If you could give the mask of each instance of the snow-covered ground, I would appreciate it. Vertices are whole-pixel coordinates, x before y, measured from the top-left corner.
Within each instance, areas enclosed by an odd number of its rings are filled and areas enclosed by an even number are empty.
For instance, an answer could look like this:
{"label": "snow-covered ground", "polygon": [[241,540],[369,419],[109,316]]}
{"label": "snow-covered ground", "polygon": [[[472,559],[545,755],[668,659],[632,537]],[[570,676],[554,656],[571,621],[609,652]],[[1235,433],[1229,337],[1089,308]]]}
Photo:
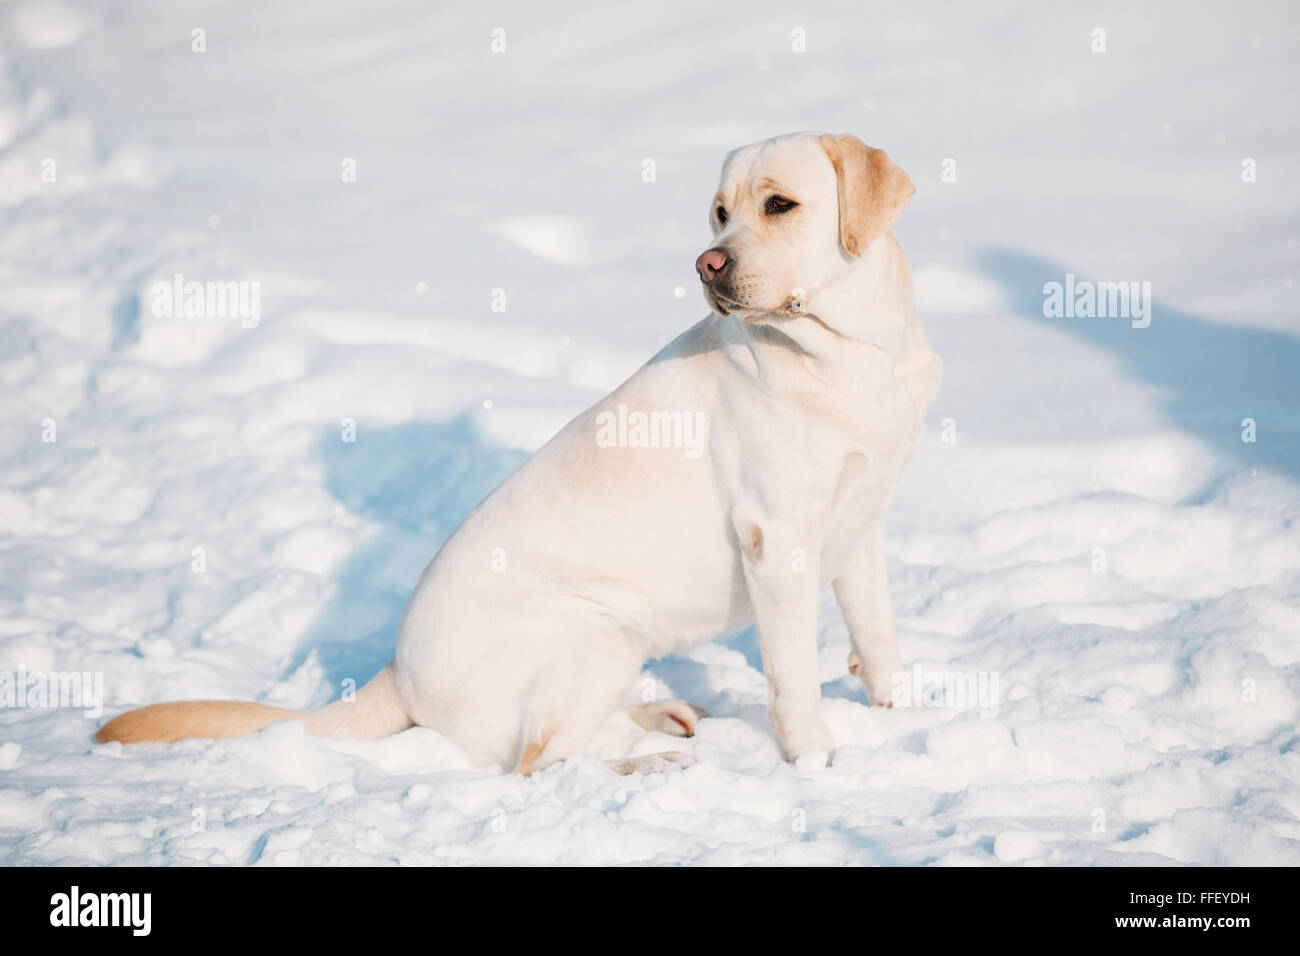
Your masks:
{"label": "snow-covered ground", "polygon": [[[730,147],[794,128],[848,131],[889,150],[919,187],[896,231],[914,266],[924,318],[947,375],[921,451],[905,473],[890,524],[891,576],[905,662],[932,672],[997,675],[998,706],[873,710],[846,671],[847,633],[828,593],[821,622],[824,713],[839,746],[834,767],[805,773],[782,763],[766,721],[764,680],[752,629],[647,667],[665,690],[707,708],[687,771],[617,778],[595,761],[573,761],[528,779],[470,771],[450,743],[423,728],[371,743],[311,739],[293,722],[241,740],[127,748],[91,744],[98,721],[71,707],[0,710],[0,863],[90,863],[1300,863],[1300,419],[1298,26],[1295,4],[989,5],[708,3],[434,4],[18,0],[0,11],[0,672],[102,674],[105,714],[163,699],[211,697],[320,705],[388,660],[397,617],[420,569],[467,510],[551,433],[705,312],[692,269],[721,158]],[[1079,279],[1151,282],[1154,305],[1148,329],[1123,319],[1043,318],[1043,282]],[[175,278],[260,283],[260,320],[155,316],[153,284]],[[666,740],[612,724],[606,742],[653,752]]]}

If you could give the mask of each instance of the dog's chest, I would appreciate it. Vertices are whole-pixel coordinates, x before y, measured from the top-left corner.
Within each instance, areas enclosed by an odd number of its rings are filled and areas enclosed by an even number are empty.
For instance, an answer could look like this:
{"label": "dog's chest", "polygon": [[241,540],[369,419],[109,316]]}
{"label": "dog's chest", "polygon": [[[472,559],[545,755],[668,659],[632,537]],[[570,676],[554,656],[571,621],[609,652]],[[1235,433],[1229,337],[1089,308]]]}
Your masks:
{"label": "dog's chest", "polygon": [[836,395],[833,406],[820,409],[806,425],[811,441],[818,443],[826,456],[820,465],[822,475],[816,479],[824,506],[813,522],[822,530],[822,569],[827,581],[837,573],[874,523],[882,520],[913,442],[913,410],[904,389],[891,375],[865,379],[858,394],[847,400]]}
{"label": "dog's chest", "polygon": [[866,376],[855,391],[824,388],[817,382],[795,394],[752,396],[729,405],[744,409],[739,421],[724,423],[719,436],[720,461],[725,462],[720,479],[736,517],[798,526],[819,537],[827,558],[835,558],[856,543],[886,507],[908,451],[912,433],[912,409],[900,384],[889,375]]}
{"label": "dog's chest", "polygon": [[[821,555],[824,578],[828,581],[837,574],[874,522],[881,520],[891,498],[894,481],[878,469],[886,463],[878,458],[874,463],[863,453],[852,453],[844,459],[836,487],[826,511]],[[896,480],[898,469],[891,470]]]}

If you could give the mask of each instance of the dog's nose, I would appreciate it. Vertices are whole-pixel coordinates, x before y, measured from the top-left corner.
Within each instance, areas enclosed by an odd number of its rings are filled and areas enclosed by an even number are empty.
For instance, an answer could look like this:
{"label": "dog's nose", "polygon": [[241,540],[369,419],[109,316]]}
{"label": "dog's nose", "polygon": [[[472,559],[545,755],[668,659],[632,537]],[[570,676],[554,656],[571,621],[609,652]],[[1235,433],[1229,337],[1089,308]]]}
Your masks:
{"label": "dog's nose", "polygon": [[696,264],[696,269],[702,282],[707,284],[713,282],[725,273],[730,264],[730,259],[725,251],[719,248],[714,248],[707,251],[698,257]]}

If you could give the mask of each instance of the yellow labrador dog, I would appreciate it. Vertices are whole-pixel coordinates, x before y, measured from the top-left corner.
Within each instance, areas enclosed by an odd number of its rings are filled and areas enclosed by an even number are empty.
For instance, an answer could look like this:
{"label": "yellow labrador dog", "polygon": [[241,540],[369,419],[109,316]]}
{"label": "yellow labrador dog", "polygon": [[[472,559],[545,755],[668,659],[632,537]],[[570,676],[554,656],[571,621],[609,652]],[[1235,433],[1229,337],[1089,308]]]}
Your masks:
{"label": "yellow labrador dog", "polygon": [[[313,734],[377,738],[418,724],[444,734],[481,766],[512,767],[523,775],[585,752],[597,730],[619,709],[645,662],[755,622],[770,693],[770,720],[786,756],[802,766],[825,766],[835,746],[821,715],[816,623],[819,590],[831,582],[855,648],[849,660],[874,703],[888,703],[893,675],[901,669],[887,584],[882,519],[939,385],[940,368],[914,308],[910,270],[890,229],[914,190],[908,176],[883,153],[850,136],[797,133],[746,146],[728,156],[708,214],[714,240],[695,263],[712,314],[676,339],[609,396],[573,420],[473,511],[425,569],[401,618],[395,658],[352,699],[309,713],[235,701],[157,704],[121,715],[99,730],[96,740],[129,742],[241,736],[283,719],[300,719]],[[699,714],[678,700],[631,708],[634,719],[646,727],[690,736]],[[665,761],[690,762],[676,752],[612,764],[624,772],[661,768]]]}

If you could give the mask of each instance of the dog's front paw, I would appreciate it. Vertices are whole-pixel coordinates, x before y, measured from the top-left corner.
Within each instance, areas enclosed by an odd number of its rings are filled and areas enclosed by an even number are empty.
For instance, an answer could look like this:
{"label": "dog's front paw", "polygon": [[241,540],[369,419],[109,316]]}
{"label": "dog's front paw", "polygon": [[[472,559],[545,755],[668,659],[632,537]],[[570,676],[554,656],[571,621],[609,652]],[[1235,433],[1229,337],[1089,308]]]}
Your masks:
{"label": "dog's front paw", "polygon": [[794,757],[792,762],[797,770],[804,771],[812,771],[824,769],[831,764],[832,752],[823,750],[811,750]]}
{"label": "dog's front paw", "polygon": [[801,770],[812,770],[824,768],[830,764],[834,751],[834,741],[823,721],[817,721],[815,725],[808,727],[799,733],[786,733],[782,735],[783,746],[789,762]]}
{"label": "dog's front paw", "polygon": [[894,681],[895,674],[887,674],[888,682],[874,679],[862,667],[861,660],[856,650],[851,650],[847,659],[847,666],[849,674],[858,676],[867,692],[869,700],[872,705],[886,708],[893,708],[897,705],[902,705],[897,692],[897,685]]}

